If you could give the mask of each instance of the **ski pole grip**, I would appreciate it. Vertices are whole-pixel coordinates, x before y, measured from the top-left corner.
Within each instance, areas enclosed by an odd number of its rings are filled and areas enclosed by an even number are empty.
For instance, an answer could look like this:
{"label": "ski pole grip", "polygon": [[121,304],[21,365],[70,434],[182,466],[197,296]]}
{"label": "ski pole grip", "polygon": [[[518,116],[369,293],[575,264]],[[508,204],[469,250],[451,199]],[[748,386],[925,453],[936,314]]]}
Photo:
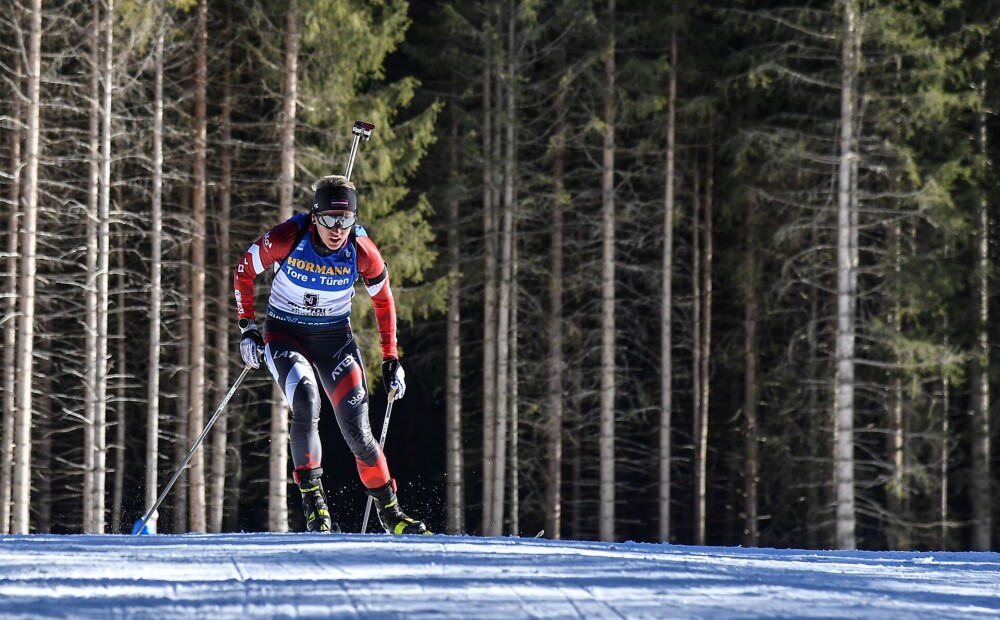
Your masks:
{"label": "ski pole grip", "polygon": [[352,133],[356,135],[360,135],[364,141],[370,141],[371,133],[375,128],[374,124],[358,120],[353,124]]}
{"label": "ski pole grip", "polygon": [[370,141],[371,133],[375,128],[374,124],[358,120],[354,124],[352,128],[353,140],[344,177],[350,180],[359,144],[361,140]]}

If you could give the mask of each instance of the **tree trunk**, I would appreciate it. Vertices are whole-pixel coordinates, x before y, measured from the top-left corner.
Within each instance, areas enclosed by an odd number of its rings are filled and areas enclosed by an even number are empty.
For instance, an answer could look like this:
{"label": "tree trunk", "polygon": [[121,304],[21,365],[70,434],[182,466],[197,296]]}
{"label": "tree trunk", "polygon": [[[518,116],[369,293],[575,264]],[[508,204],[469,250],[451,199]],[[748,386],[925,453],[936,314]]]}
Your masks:
{"label": "tree trunk", "polygon": [[[457,191],[449,195],[447,241],[449,270],[453,279],[449,285],[446,338],[446,531],[450,534],[465,534],[464,465],[462,442],[461,323],[461,303],[462,263],[459,224],[460,203]],[[452,107],[450,134],[450,177],[456,180],[459,175],[458,144],[458,119]]]}
{"label": "tree trunk", "polygon": [[[584,516],[583,497],[583,437],[581,433],[572,431],[567,434],[567,459],[569,466],[569,481],[568,485],[569,505],[569,512],[567,523],[570,538],[580,540],[583,536],[583,520]],[[567,427],[575,431],[583,425],[583,416],[581,400],[577,398],[568,403],[567,414]],[[580,394],[583,388],[582,369],[575,364],[567,368],[567,379],[570,384],[569,392],[573,394]],[[574,338],[570,358],[579,359],[581,347],[579,340]]]}
{"label": "tree trunk", "polygon": [[701,382],[699,392],[701,422],[699,428],[700,434],[697,438],[699,455],[698,459],[701,469],[699,473],[702,497],[699,502],[702,506],[701,533],[702,540],[701,544],[705,544],[705,531],[707,519],[707,467],[710,415],[710,375],[713,292],[713,254],[714,250],[713,229],[714,153],[710,135],[706,157],[706,172],[703,227],[704,241],[702,275],[702,325],[703,333],[700,339],[702,350],[700,357],[701,368],[699,374]]}
{"label": "tree trunk", "polygon": [[[513,250],[512,267],[512,285],[510,311],[511,315],[510,336],[510,356],[509,447],[509,457],[510,497],[509,501],[510,525],[508,533],[515,536],[521,535],[519,515],[520,507],[520,496],[519,427],[519,409],[518,340],[519,331],[518,322],[518,288],[516,284],[518,277],[518,251],[515,243]],[[512,236],[516,236],[516,226]]]}
{"label": "tree trunk", "polygon": [[[191,245],[191,282],[190,399],[190,419],[188,427],[188,447],[193,446],[204,429],[205,390],[206,318],[206,209],[207,89],[207,0],[199,0],[196,42],[194,161],[192,206],[193,226]],[[189,472],[190,532],[207,532],[206,513],[205,463],[204,451],[199,449],[194,454],[190,462]]]}
{"label": "tree trunk", "polygon": [[[179,467],[188,449],[189,399],[190,395],[189,386],[190,373],[180,371],[177,375],[177,393],[175,419],[176,423],[174,442],[174,468]],[[188,481],[190,469],[185,467],[178,478],[173,491],[173,533],[183,533],[188,531]],[[190,368],[190,322],[189,307],[183,297],[178,305],[179,311],[177,319],[178,328],[177,361],[180,369]],[[190,244],[182,244],[180,255],[179,291],[190,291]],[[190,205],[189,192],[182,188],[181,213],[187,213]]]}
{"label": "tree trunk", "polygon": [[101,72],[103,81],[102,104],[100,195],[98,206],[98,233],[97,298],[98,303],[96,397],[94,432],[95,439],[94,454],[93,532],[104,533],[106,528],[107,432],[108,390],[108,329],[110,302],[109,285],[110,257],[111,131],[113,76],[113,52],[114,6],[113,0],[106,0],[104,35],[104,52]]}
{"label": "tree trunk", "polygon": [[[941,400],[942,404],[940,450],[940,486],[937,500],[940,524],[938,549],[946,551],[950,549],[950,513],[948,500],[949,490],[949,476],[951,472],[950,452],[951,448],[951,426],[950,422],[951,410],[951,384],[949,375],[944,372],[941,382]],[[943,346],[944,350],[950,350],[949,319],[947,315],[942,318],[944,335]],[[945,255],[949,255],[947,243],[946,245]]]}
{"label": "tree trunk", "polygon": [[[10,131],[9,156],[9,170],[10,176],[9,195],[10,212],[8,216],[6,269],[7,275],[3,313],[5,319],[3,329],[4,344],[3,348],[2,431],[0,435],[0,534],[10,534],[12,483],[12,468],[14,449],[14,426],[17,415],[17,363],[16,356],[18,320],[16,314],[17,308],[20,210],[21,148],[22,133],[20,124],[22,109],[20,97],[14,97],[11,107],[12,117],[18,120]],[[13,71],[15,76],[20,75],[22,69],[20,55],[15,55]],[[20,85],[19,76],[16,85]]]}
{"label": "tree trunk", "polygon": [[[806,411],[808,420],[806,440],[807,455],[825,454],[823,439],[827,436],[822,423],[817,419],[820,411],[818,386],[821,374],[819,355],[820,344],[818,331],[820,303],[817,287],[810,287],[808,292],[809,312],[806,330],[807,362]],[[830,538],[827,529],[822,527],[826,507],[821,489],[827,486],[832,478],[826,470],[818,465],[810,469],[806,492],[807,504],[806,510],[807,530],[807,548],[813,549],[828,546]],[[814,218],[810,230],[810,243],[812,247],[819,247],[819,236],[818,223]]]}
{"label": "tree trunk", "polygon": [[[297,59],[299,39],[297,5],[296,0],[289,0],[287,4],[285,57],[281,152],[281,167],[279,217],[283,221],[291,217],[294,185],[296,105],[297,91]],[[273,532],[288,532],[287,490],[288,486],[288,417],[289,405],[276,384],[272,389],[270,465],[269,500],[269,529]]]}
{"label": "tree trunk", "polygon": [[268,518],[268,529],[272,532],[288,532],[288,495],[288,443],[289,439],[288,424],[288,414],[289,406],[280,388],[274,383],[271,392],[271,437],[269,453]]}
{"label": "tree trunk", "polygon": [[856,93],[855,88],[858,74],[859,46],[858,6],[856,0],[845,0],[842,51],[842,69],[837,222],[837,278],[836,369],[834,407],[836,514],[836,548],[855,549],[854,448],[855,332],[855,309],[857,298],[857,272],[856,251],[858,239],[856,203],[852,194],[854,161],[859,154],[855,151],[856,139],[854,133]]}
{"label": "tree trunk", "polygon": [[[122,514],[124,487],[126,429],[127,401],[127,384],[126,363],[127,355],[126,312],[127,305],[126,292],[126,244],[124,232],[118,232],[119,244],[117,251],[118,285],[117,298],[116,337],[117,343],[115,356],[117,380],[115,402],[116,415],[115,426],[115,439],[113,443],[114,455],[111,520],[110,533],[124,533],[122,525]],[[121,182],[117,189],[119,206],[123,204]]]}
{"label": "tree trunk", "polygon": [[[53,394],[53,383],[54,368],[50,338],[41,337],[36,346],[38,372],[36,386],[41,397],[35,401],[34,422],[36,437],[33,443],[33,460],[37,465],[33,466],[32,474],[36,492],[32,501],[36,514],[35,533],[48,533],[52,532],[53,474],[53,432],[55,428],[53,417],[53,399],[49,396]],[[38,320],[40,334],[51,334],[50,305],[40,300],[46,307],[40,309]]]}
{"label": "tree trunk", "polygon": [[[220,113],[220,165],[219,202],[217,224],[218,251],[217,256],[218,285],[215,336],[215,377],[217,401],[228,391],[230,359],[229,334],[232,319],[231,300],[233,296],[232,267],[230,252],[230,216],[232,177],[231,113],[232,105],[230,81],[231,71],[230,46],[225,49],[222,71],[222,97]],[[227,407],[218,418],[212,430],[209,493],[209,532],[217,533],[222,531],[223,517],[225,506],[225,489],[229,408]],[[231,7],[227,4],[226,15],[227,41],[232,34]]]}
{"label": "tree trunk", "polygon": [[[225,511],[224,520],[224,527],[229,531],[240,531],[240,491],[243,481],[242,458],[233,458],[231,469],[225,479],[226,495],[232,499],[232,505]],[[234,416],[234,421],[231,432],[231,444],[235,446],[241,446],[243,442],[243,425],[241,416]]]}
{"label": "tree trunk", "polygon": [[152,184],[150,235],[151,252],[150,271],[149,329],[147,410],[146,421],[147,429],[145,455],[145,511],[151,509],[158,497],[158,475],[159,407],[161,348],[162,264],[162,197],[163,175],[163,64],[164,26],[160,25],[155,41],[154,59],[155,73],[154,84],[153,123]]}
{"label": "tree trunk", "polygon": [[746,272],[744,287],[744,405],[745,427],[744,484],[744,497],[745,513],[743,544],[749,547],[756,547],[759,541],[758,520],[758,481],[759,463],[757,409],[757,362],[758,358],[757,327],[759,313],[757,299],[758,271],[755,203],[752,198],[747,200],[745,229],[747,233],[744,259]]}
{"label": "tree trunk", "polygon": [[294,188],[296,148],[295,144],[297,84],[297,58],[299,42],[297,0],[287,0],[284,67],[283,108],[281,130],[281,172],[279,180],[279,218],[283,221],[292,216]]}
{"label": "tree trunk", "polygon": [[[887,513],[886,533],[889,548],[893,550],[910,549],[907,532],[905,509],[906,498],[904,449],[905,445],[904,410],[902,380],[898,374],[892,378],[892,396],[889,402],[886,448],[889,472],[886,487],[886,509]],[[893,257],[893,278],[898,282],[901,275],[902,262],[901,227],[898,220],[890,224],[887,234]],[[901,324],[903,313],[901,299],[903,292],[898,290],[893,295],[894,301],[890,320],[895,338],[900,339],[904,336]],[[901,366],[904,360],[897,360]]]}
{"label": "tree trunk", "polygon": [[29,37],[27,55],[28,100],[26,117],[25,158],[23,195],[24,212],[19,293],[21,321],[18,326],[17,349],[20,378],[14,436],[13,497],[11,534],[29,534],[29,512],[31,492],[31,440],[35,299],[35,281],[36,267],[40,118],[41,8],[41,0],[32,0],[29,18]]}
{"label": "tree trunk", "polygon": [[664,202],[664,243],[662,259],[662,291],[660,320],[661,334],[661,373],[660,377],[661,411],[659,434],[659,523],[658,540],[669,543],[671,526],[670,509],[671,505],[672,417],[672,321],[673,222],[675,198],[675,184],[677,68],[678,59],[676,33],[672,33],[670,49],[671,54],[666,135],[665,185]]}
{"label": "tree trunk", "polygon": [[[561,539],[563,441],[563,400],[564,396],[563,377],[565,363],[563,353],[563,231],[565,191],[564,181],[566,150],[566,124],[564,119],[567,93],[562,85],[556,93],[555,115],[556,119],[553,140],[553,206],[548,289],[549,295],[549,310],[547,334],[548,342],[548,392],[547,397],[548,407],[546,443],[548,474],[546,493],[545,528],[549,538]],[[560,62],[565,65],[565,49],[560,54]]]}
{"label": "tree trunk", "polygon": [[[991,551],[991,535],[992,525],[990,484],[991,480],[990,463],[991,458],[989,413],[990,409],[989,374],[990,343],[989,334],[990,257],[989,252],[990,239],[989,216],[990,207],[984,189],[978,205],[977,255],[975,275],[977,294],[976,341],[973,349],[971,379],[971,433],[970,437],[971,467],[971,490],[970,494],[972,529],[972,550]],[[977,149],[982,157],[988,157],[987,144],[987,125],[984,112],[977,115]],[[986,99],[986,83],[984,79],[980,85],[982,96]]]}
{"label": "tree trunk", "polygon": [[493,115],[492,89],[493,85],[493,55],[492,29],[488,17],[484,28],[486,45],[485,52],[481,132],[483,137],[483,217],[484,227],[483,358],[483,417],[482,532],[484,536],[491,530],[494,487],[496,402],[497,324],[496,310],[497,294],[496,274],[497,270],[497,227],[496,204],[494,200]]}
{"label": "tree trunk", "polygon": [[696,163],[693,175],[692,238],[692,381],[693,429],[692,433],[693,451],[692,459],[694,483],[694,534],[693,541],[695,545],[704,545],[705,538],[706,492],[705,474],[706,468],[702,445],[704,418],[701,395],[702,369],[701,357],[703,353],[702,340],[703,335],[702,318],[703,307],[701,290],[703,282],[701,272],[703,264],[702,258],[701,201],[700,173]]}
{"label": "tree trunk", "polygon": [[502,229],[500,233],[500,283],[498,292],[497,329],[496,416],[494,427],[495,452],[494,456],[492,505],[489,535],[498,536],[503,534],[505,508],[508,426],[513,401],[510,397],[511,328],[514,281],[513,277],[514,215],[515,206],[514,195],[515,148],[514,141],[514,90],[516,70],[513,58],[513,22],[515,17],[512,9],[508,21],[507,78],[498,75],[497,83],[501,90],[505,110],[501,121],[504,133],[504,152]]}
{"label": "tree trunk", "polygon": [[83,508],[83,533],[98,533],[95,511],[96,428],[98,399],[97,394],[98,374],[97,339],[99,310],[97,289],[98,271],[98,204],[100,200],[100,178],[101,168],[100,153],[101,127],[100,66],[101,0],[93,0],[92,7],[93,35],[90,39],[90,63],[88,126],[89,139],[86,231],[85,294],[86,303],[84,357],[84,459],[82,496]]}
{"label": "tree trunk", "polygon": [[615,332],[616,328],[615,305],[615,96],[615,0],[607,0],[607,12],[608,46],[605,53],[604,70],[603,116],[604,120],[602,151],[602,248],[601,271],[601,339],[600,374],[600,427],[599,436],[600,470],[599,493],[599,538],[604,541],[615,541],[615,493],[616,489],[615,470]]}

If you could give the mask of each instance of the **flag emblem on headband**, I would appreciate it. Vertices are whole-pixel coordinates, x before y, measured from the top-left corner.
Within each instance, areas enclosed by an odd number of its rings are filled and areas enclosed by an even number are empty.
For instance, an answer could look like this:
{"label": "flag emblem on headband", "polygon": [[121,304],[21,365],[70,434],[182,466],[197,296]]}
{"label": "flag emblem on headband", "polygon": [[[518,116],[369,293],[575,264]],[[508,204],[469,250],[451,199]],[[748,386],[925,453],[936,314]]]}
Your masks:
{"label": "flag emblem on headband", "polygon": [[[345,199],[341,200],[334,199],[330,201],[330,208],[338,207],[342,207],[346,210],[349,210],[350,201]],[[319,209],[320,206],[319,203],[313,203],[313,209]]]}

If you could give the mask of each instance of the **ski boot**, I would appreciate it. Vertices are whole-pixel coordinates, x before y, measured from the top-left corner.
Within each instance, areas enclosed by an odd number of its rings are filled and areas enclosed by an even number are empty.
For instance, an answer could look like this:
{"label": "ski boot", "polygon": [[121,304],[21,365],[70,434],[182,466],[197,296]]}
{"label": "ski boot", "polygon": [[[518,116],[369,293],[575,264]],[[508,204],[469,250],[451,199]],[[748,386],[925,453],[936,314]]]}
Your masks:
{"label": "ski boot", "polygon": [[303,512],[306,519],[306,529],[310,532],[330,532],[337,533],[341,531],[338,523],[332,522],[324,491],[322,487],[321,477],[323,472],[322,467],[312,469],[302,469],[294,471],[294,478],[298,485],[302,495],[303,507]]}
{"label": "ski boot", "polygon": [[409,517],[402,512],[398,505],[398,501],[395,491],[395,480],[390,480],[385,486],[374,489],[366,489],[366,493],[374,499],[379,519],[386,533],[395,534],[430,534],[424,523]]}

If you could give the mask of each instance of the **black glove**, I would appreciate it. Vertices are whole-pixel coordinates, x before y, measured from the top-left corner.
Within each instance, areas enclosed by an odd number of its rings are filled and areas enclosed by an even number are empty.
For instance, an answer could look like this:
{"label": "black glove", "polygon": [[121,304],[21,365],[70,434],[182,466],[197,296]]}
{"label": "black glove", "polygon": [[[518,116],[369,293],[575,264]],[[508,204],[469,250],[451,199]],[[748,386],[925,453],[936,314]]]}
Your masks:
{"label": "black glove", "polygon": [[240,352],[243,360],[247,366],[255,369],[259,367],[259,359],[264,343],[256,325],[255,321],[244,318],[239,320],[239,326],[242,333],[242,338],[240,342]]}
{"label": "black glove", "polygon": [[382,377],[384,386],[388,394],[392,394],[395,389],[395,395],[394,399],[399,399],[403,397],[406,388],[405,379],[405,373],[397,358],[391,357],[383,360],[382,365]]}

